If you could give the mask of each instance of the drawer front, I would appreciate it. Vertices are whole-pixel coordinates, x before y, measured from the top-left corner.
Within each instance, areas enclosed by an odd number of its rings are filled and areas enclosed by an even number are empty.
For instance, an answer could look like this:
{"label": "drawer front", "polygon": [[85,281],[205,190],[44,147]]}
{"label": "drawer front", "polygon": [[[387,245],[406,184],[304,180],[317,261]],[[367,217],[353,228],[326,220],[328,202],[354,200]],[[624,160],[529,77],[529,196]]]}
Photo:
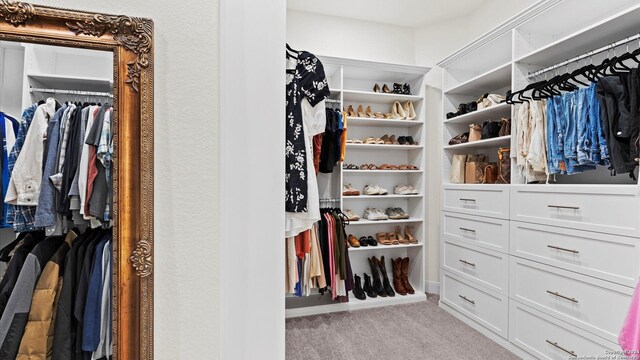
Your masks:
{"label": "drawer front", "polygon": [[513,221],[511,225],[511,237],[510,246],[512,255],[521,257],[607,280],[631,287],[635,287],[637,277],[640,272],[640,256],[638,239],[634,238],[592,232],[573,230]]}
{"label": "drawer front", "polygon": [[511,257],[510,271],[511,275],[509,286],[511,299],[519,301],[606,339],[612,342],[616,342],[630,303],[633,288],[627,287],[559,269],[527,260]]}
{"label": "drawer front", "polygon": [[448,238],[475,245],[501,252],[508,253],[509,233],[509,222],[505,220],[461,214],[442,212],[441,230],[443,238]]}
{"label": "drawer front", "polygon": [[637,190],[636,186],[623,188],[617,187],[586,187],[580,190],[568,187],[551,187],[548,191],[545,186],[531,186],[527,187],[517,186],[512,190],[511,203],[511,220],[515,220],[549,225],[566,227],[581,230],[591,231],[628,236],[640,237],[640,200],[637,195]]}
{"label": "drawer front", "polygon": [[476,285],[471,284],[448,272],[444,271],[442,277],[442,299],[445,303],[506,339],[508,335],[507,331],[508,321],[508,297],[495,295],[488,291]]}
{"label": "drawer front", "polygon": [[476,215],[508,219],[509,215],[509,191],[507,187],[500,187],[488,185],[486,189],[479,189],[478,186],[467,188],[461,186],[451,187],[445,187],[443,193],[443,210]]}
{"label": "drawer front", "polygon": [[479,284],[508,297],[508,255],[473,246],[463,246],[450,240],[445,240],[443,248],[443,264],[444,270],[449,271],[468,280],[474,281]]}
{"label": "drawer front", "polygon": [[575,327],[514,301],[510,301],[509,324],[509,338],[510,342],[528,352],[539,359],[560,360],[572,359],[571,352],[579,358],[599,358],[604,359],[615,358],[615,354],[609,357],[613,349],[619,349],[618,345],[607,341]]}

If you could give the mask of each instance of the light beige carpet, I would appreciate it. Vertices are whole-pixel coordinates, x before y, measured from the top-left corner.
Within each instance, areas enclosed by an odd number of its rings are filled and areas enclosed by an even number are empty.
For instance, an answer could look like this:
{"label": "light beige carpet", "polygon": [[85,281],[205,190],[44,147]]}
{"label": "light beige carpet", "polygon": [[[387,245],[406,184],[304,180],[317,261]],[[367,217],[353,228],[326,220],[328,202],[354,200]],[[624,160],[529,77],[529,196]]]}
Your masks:
{"label": "light beige carpet", "polygon": [[286,322],[286,360],[313,360],[317,359],[356,360],[400,359],[407,360],[444,360],[448,359],[463,360],[503,360],[520,359],[518,357],[444,311],[437,306],[438,297],[430,295],[427,302],[378,308],[289,319]]}

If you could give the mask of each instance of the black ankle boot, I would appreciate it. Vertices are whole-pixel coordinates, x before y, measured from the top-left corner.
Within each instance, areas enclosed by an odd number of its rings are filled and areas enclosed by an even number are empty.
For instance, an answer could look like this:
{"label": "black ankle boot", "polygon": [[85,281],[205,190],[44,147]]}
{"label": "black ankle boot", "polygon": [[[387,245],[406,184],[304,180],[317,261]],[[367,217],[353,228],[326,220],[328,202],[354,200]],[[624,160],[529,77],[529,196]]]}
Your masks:
{"label": "black ankle boot", "polygon": [[360,276],[354,275],[354,289],[352,290],[353,294],[356,298],[357,299],[361,300],[365,300],[366,298],[364,291],[361,286],[361,280]]}
{"label": "black ankle boot", "polygon": [[376,292],[374,291],[372,286],[371,283],[371,279],[365,272],[364,275],[364,285],[363,289],[367,296],[371,298],[376,298],[377,296]]}
{"label": "black ankle boot", "polygon": [[373,285],[373,289],[377,294],[377,295],[382,297],[386,297],[387,295],[386,291],[385,291],[380,278],[379,271],[377,263],[377,259],[374,257],[368,259],[369,261],[372,273]]}
{"label": "black ankle boot", "polygon": [[386,270],[386,268],[384,256],[381,256],[380,260],[376,260],[382,274],[383,280],[382,284],[385,291],[387,295],[391,297],[395,296],[395,292],[390,284],[388,276]]}

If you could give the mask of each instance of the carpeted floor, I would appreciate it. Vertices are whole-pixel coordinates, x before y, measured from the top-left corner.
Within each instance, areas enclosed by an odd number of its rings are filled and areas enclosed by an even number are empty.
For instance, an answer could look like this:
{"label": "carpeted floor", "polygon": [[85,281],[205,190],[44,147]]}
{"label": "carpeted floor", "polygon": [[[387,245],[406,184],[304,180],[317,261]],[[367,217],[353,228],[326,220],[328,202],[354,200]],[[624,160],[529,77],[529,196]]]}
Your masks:
{"label": "carpeted floor", "polygon": [[410,360],[444,360],[448,359],[463,360],[489,359],[494,360],[510,360],[519,358],[444,311],[437,306],[438,296],[429,296],[428,301],[424,303],[391,306],[387,307],[288,319],[286,323],[286,360],[336,359],[351,360],[403,359]]}

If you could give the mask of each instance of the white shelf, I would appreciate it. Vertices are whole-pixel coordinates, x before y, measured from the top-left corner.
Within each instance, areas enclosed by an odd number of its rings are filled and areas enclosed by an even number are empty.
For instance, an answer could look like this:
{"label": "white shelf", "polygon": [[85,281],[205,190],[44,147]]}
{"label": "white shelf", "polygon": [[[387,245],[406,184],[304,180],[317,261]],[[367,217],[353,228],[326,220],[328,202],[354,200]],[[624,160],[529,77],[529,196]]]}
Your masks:
{"label": "white shelf", "polygon": [[481,110],[475,111],[465,114],[449,119],[445,119],[444,122],[446,124],[468,124],[486,120],[502,118],[511,118],[511,105],[505,103],[501,103]]}
{"label": "white shelf", "polygon": [[408,95],[388,93],[378,93],[365,91],[349,90],[342,90],[343,96],[343,103],[354,103],[354,102],[366,104],[373,103],[387,103],[391,104],[395,101],[406,102],[407,100],[415,102],[423,100],[421,96],[413,95]]}
{"label": "white shelf", "polygon": [[364,247],[362,246],[357,248],[351,247],[349,249],[350,252],[374,251],[381,251],[397,249],[406,248],[410,248],[423,247],[423,243],[413,244],[409,244],[387,245],[383,245],[379,244],[376,246],[368,246]]}
{"label": "white shelf", "polygon": [[511,139],[511,135],[507,136],[499,137],[488,139],[482,140],[455,145],[449,145],[444,147],[445,150],[453,150],[471,148],[486,148],[507,146],[510,145]]}
{"label": "white shelf", "polygon": [[380,127],[408,127],[419,126],[424,124],[424,122],[415,120],[406,120],[388,119],[370,118],[352,117],[348,117],[348,126],[357,126]]}
{"label": "white shelf", "polygon": [[421,145],[404,145],[382,144],[357,144],[347,143],[346,146],[347,149],[372,150],[419,150],[424,147]]}
{"label": "white shelf", "polygon": [[420,194],[409,195],[389,194],[386,195],[370,195],[348,196],[343,196],[343,200],[349,200],[351,199],[356,200],[387,199],[391,199],[414,198],[421,198],[424,196]]}
{"label": "white shelf", "polygon": [[341,170],[346,174],[361,174],[365,175],[378,174],[418,174],[423,173],[423,170]]}
{"label": "white shelf", "polygon": [[27,74],[31,86],[37,88],[41,88],[67,90],[91,91],[102,92],[111,92],[113,88],[113,79],[75,76],[52,74],[33,74]]}
{"label": "white shelf", "polygon": [[375,221],[363,219],[356,221],[351,221],[350,220],[349,225],[380,225],[391,224],[410,223],[414,223],[423,222],[423,219],[417,218],[409,218],[411,219],[393,220],[383,220]]}
{"label": "white shelf", "polygon": [[398,294],[393,297],[384,297],[368,298],[365,300],[357,300],[351,293],[349,297],[349,302],[305,307],[298,308],[286,309],[285,314],[286,318],[290,318],[328,313],[342,311],[347,311],[386,306],[422,302],[427,300],[426,293],[418,291],[416,284],[411,284],[417,292],[413,295],[409,294],[403,296]]}
{"label": "white shelf", "polygon": [[486,93],[512,85],[511,84],[511,62],[509,62],[473,78],[458,85],[452,87],[446,90],[444,94],[456,94],[471,95],[479,97]]}

